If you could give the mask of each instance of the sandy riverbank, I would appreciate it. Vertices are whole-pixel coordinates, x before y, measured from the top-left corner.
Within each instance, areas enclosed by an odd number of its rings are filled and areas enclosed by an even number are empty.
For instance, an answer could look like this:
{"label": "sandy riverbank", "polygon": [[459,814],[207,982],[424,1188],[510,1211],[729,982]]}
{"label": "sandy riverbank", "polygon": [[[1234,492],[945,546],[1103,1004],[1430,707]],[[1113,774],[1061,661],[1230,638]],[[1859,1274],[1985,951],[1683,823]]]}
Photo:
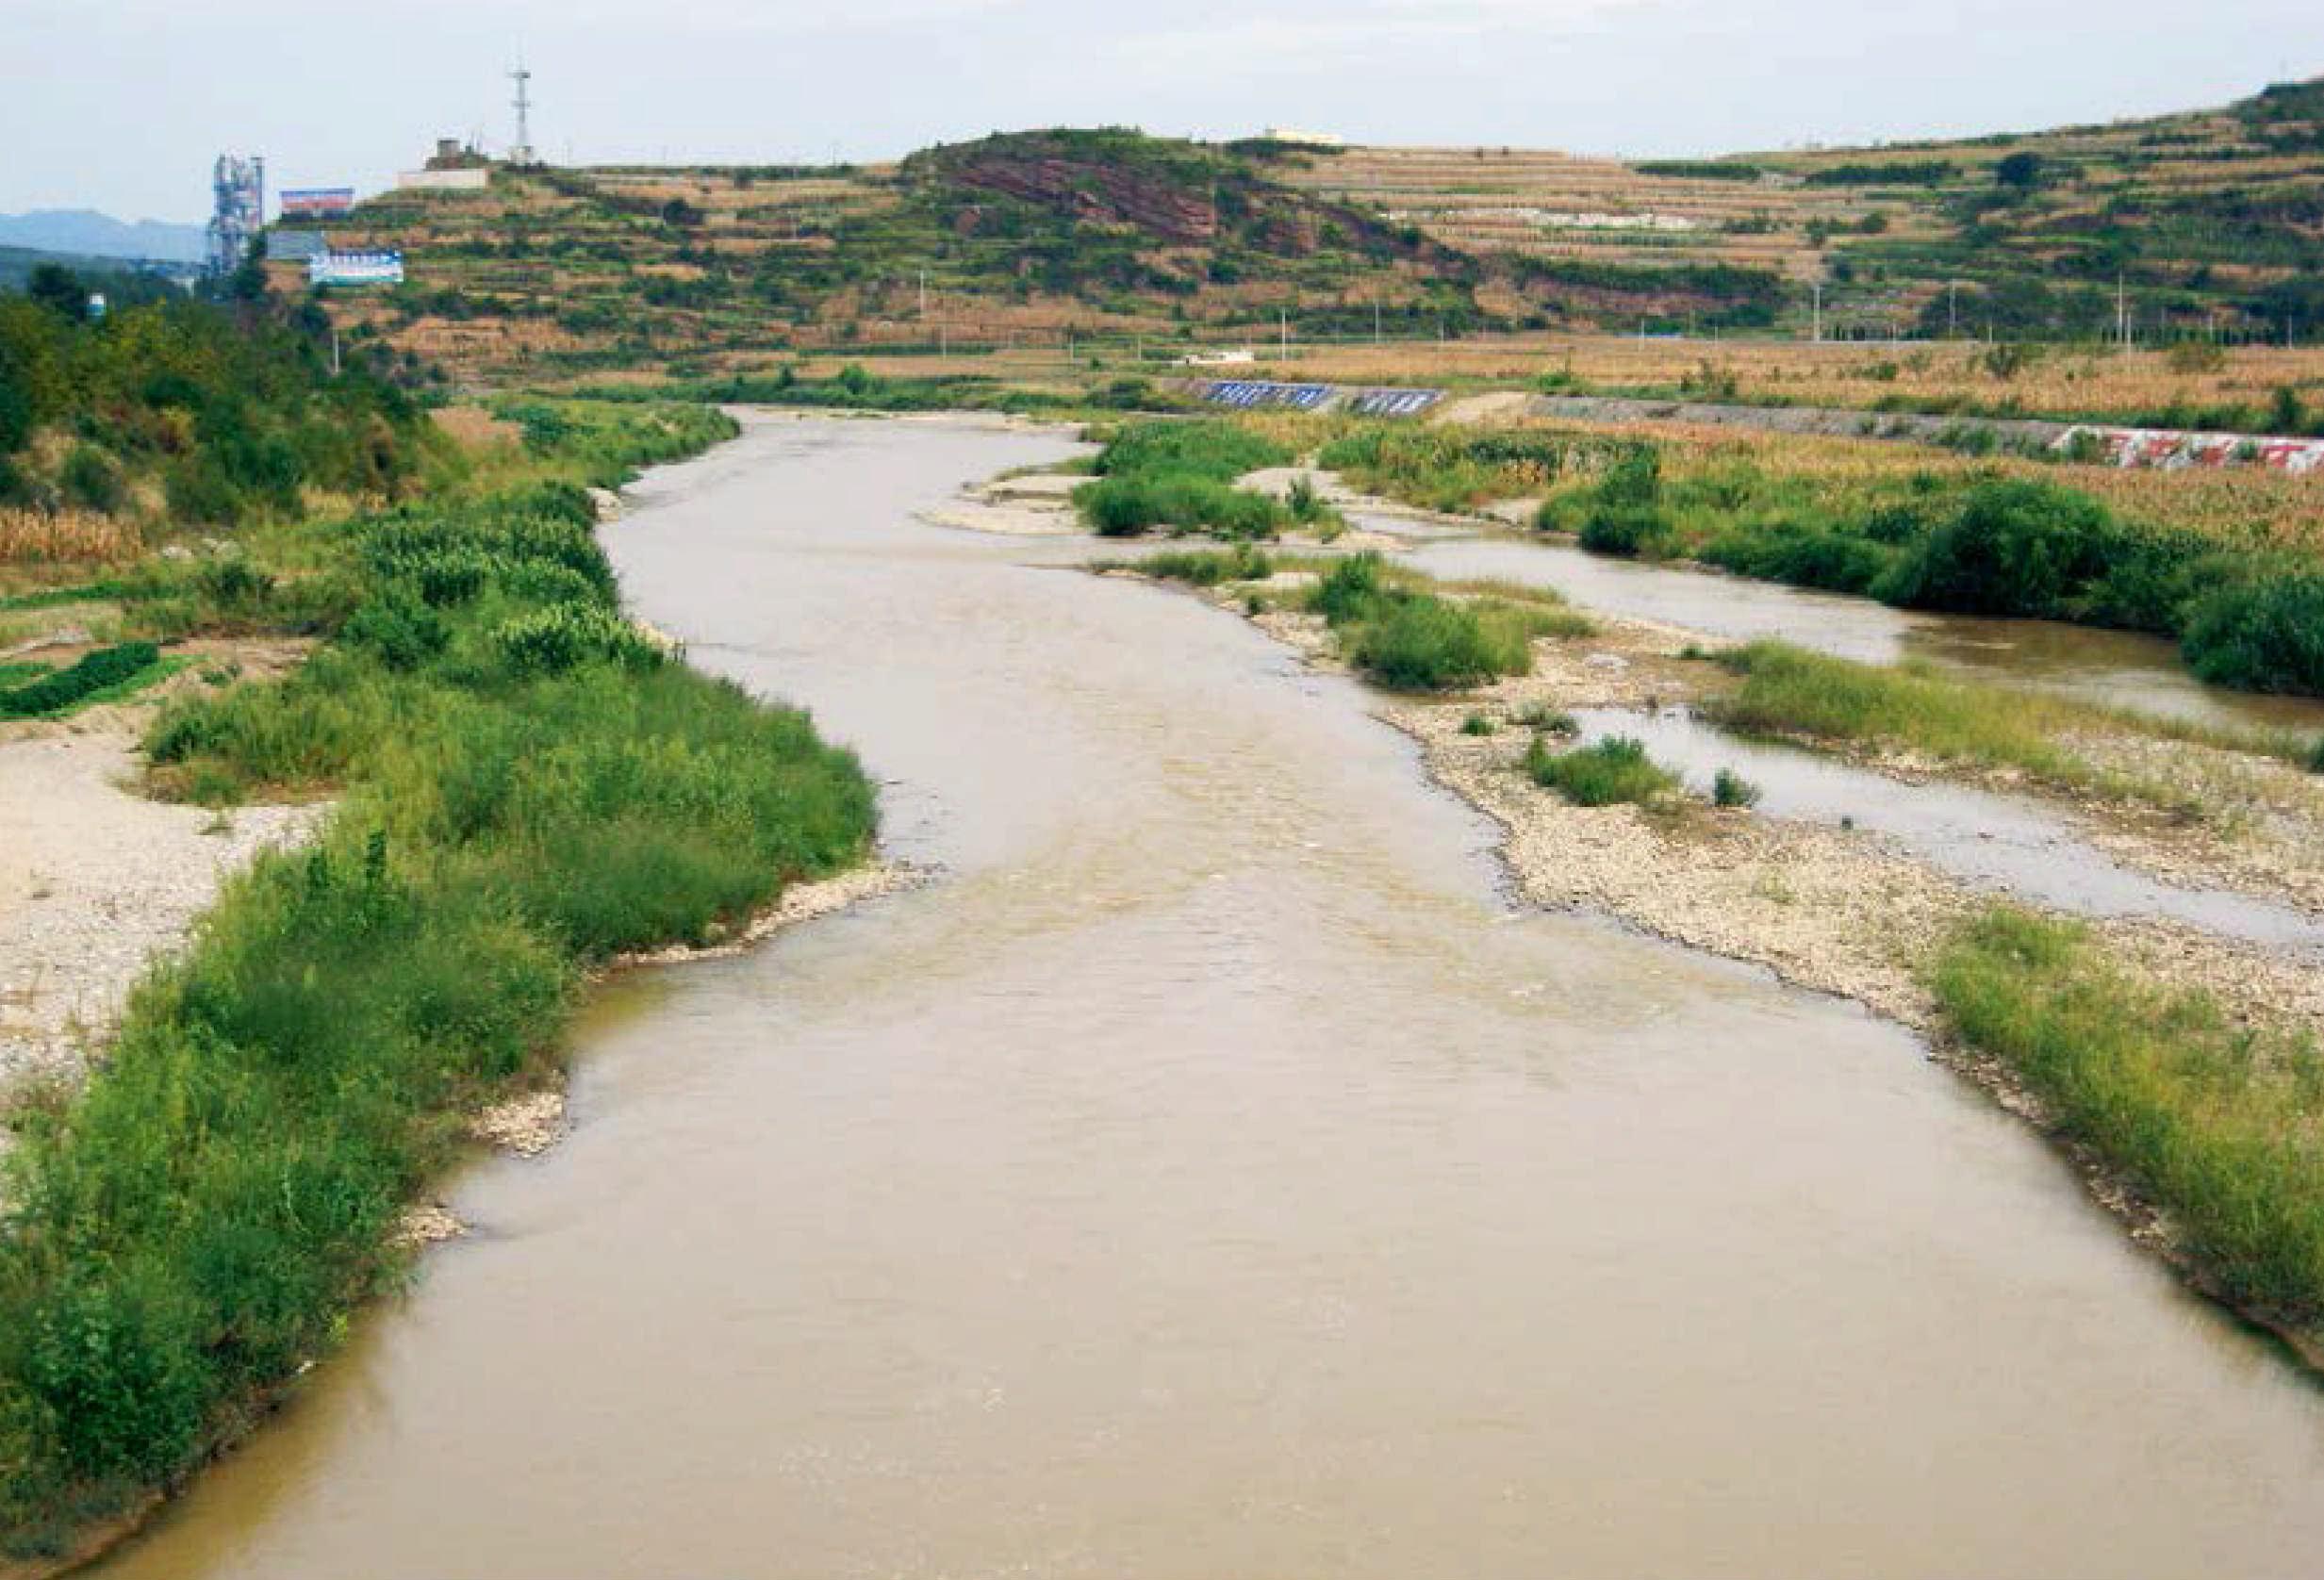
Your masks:
{"label": "sandy riverbank", "polygon": [[223,814],[148,799],[138,791],[139,742],[148,708],[120,706],[59,723],[0,725],[0,1094],[43,1078],[78,1078],[152,956],[180,944],[228,877],[262,849],[302,840],[321,812],[318,807],[249,807]]}

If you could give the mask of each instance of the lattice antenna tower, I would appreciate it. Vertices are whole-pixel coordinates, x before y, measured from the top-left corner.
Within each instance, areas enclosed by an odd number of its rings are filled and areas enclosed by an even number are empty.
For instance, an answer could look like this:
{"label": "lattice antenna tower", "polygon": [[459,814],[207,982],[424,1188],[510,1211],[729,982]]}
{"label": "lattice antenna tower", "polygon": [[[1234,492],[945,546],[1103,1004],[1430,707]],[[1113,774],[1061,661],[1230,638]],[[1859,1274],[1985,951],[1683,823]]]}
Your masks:
{"label": "lattice antenna tower", "polygon": [[509,163],[526,167],[536,162],[530,134],[530,114],[532,104],[529,86],[532,74],[519,57],[518,63],[507,74],[516,86],[513,103],[517,118],[517,140],[509,154]]}

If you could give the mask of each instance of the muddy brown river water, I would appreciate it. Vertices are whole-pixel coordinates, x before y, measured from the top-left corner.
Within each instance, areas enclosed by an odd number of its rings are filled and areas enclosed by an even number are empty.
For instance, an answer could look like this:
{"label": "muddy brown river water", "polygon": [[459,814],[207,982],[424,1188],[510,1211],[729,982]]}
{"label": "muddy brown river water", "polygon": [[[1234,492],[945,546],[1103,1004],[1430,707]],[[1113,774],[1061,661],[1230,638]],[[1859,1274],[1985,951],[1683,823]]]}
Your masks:
{"label": "muddy brown river water", "polygon": [[655,475],[607,536],[634,604],[711,667],[804,702],[883,780],[890,852],[943,868],[937,883],[786,934],[752,954],[623,979],[578,1036],[573,1136],[543,1160],[480,1163],[453,1196],[476,1233],[431,1254],[409,1299],[374,1313],[282,1415],[106,1572],[146,1577],[1314,1576],[2306,1576],[2324,1551],[2324,1401],[2273,1351],[2176,1288],[2026,1130],[1866,1015],[1591,920],[1512,909],[1478,817],[1424,782],[1410,745],[1239,620],[1173,593],[1035,564],[1059,550],[916,525],[910,514],[969,478],[1063,453],[1053,439],[927,424],[772,421],[701,463]]}

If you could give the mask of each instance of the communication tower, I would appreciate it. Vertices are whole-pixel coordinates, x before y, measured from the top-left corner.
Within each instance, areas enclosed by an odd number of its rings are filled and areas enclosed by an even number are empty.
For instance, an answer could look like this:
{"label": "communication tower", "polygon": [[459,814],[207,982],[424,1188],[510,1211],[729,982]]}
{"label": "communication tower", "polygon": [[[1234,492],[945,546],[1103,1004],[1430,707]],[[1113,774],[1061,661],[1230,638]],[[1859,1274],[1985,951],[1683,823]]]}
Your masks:
{"label": "communication tower", "polygon": [[516,142],[509,151],[508,159],[512,165],[528,166],[537,163],[530,137],[529,119],[532,103],[528,87],[532,74],[519,58],[519,63],[507,74],[517,88],[513,104],[517,118]]}
{"label": "communication tower", "polygon": [[264,158],[257,156],[243,157],[222,154],[213,168],[214,212],[207,225],[207,267],[213,274],[226,274],[239,267],[265,225]]}

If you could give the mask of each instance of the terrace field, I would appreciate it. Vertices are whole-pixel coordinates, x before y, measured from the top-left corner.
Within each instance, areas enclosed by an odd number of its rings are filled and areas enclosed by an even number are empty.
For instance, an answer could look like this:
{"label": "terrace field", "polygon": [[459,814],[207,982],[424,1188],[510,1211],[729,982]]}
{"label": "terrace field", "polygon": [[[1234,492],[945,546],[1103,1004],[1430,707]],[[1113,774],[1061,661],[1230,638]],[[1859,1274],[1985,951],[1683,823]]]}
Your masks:
{"label": "terrace field", "polygon": [[[2324,317],[2324,87],[2283,86],[2218,110],[1966,142],[1637,163],[1513,149],[1320,148],[1273,142],[1197,144],[1120,129],[1029,131],[928,150],[888,166],[498,169],[483,193],[385,193],[333,233],[340,244],[402,247],[412,283],[389,294],[332,302],[342,329],[458,373],[552,377],[671,361],[699,371],[754,370],[787,354],[1028,347],[1179,353],[1223,341],[1457,343],[1477,334],[1809,332],[1817,286],[1829,338],[2102,339],[2116,332],[2119,299],[2137,338],[2231,345],[2305,338]],[[1747,392],[1851,402],[1964,398],[1948,369],[1980,350],[1887,372],[1886,356],[1832,365],[1800,388],[1733,369]],[[2121,396],[2142,411],[2274,398],[2198,356],[2197,384]],[[1989,400],[2057,410],[2088,389],[2054,387],[2035,369]]]}
{"label": "terrace field", "polygon": [[2314,323],[2324,315],[2324,83],[2283,84],[2220,109],[1959,141],[1639,162],[1495,148],[1285,151],[1272,168],[1286,184],[1334,201],[1366,203],[1463,250],[1526,260],[1584,294],[1632,271],[1768,270],[1794,286],[1789,305],[1804,306],[1809,282],[1825,284],[1826,329],[1844,337],[1994,331],[2006,337],[2104,335],[2115,324],[2117,282],[2133,289],[2135,329],[2281,336],[2286,320]]}

